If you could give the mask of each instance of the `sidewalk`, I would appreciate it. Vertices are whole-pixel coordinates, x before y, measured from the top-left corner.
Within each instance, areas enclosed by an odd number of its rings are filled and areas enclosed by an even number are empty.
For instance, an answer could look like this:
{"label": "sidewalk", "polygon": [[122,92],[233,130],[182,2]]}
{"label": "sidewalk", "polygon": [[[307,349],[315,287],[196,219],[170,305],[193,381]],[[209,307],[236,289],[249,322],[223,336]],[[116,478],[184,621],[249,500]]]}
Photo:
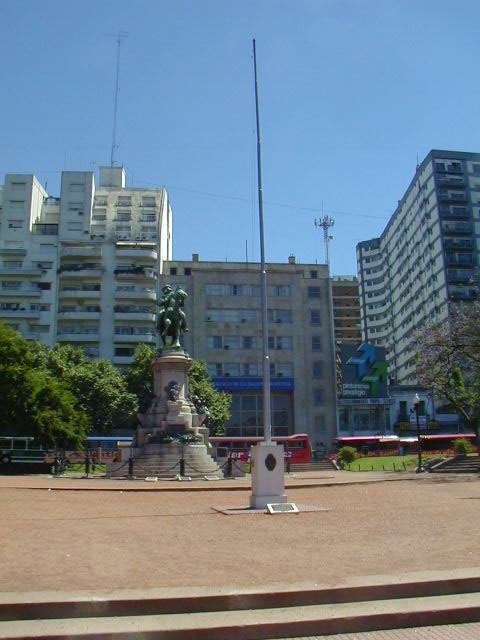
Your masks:
{"label": "sidewalk", "polygon": [[480,623],[467,623],[456,625],[446,625],[423,627],[416,627],[405,629],[390,630],[340,634],[325,636],[312,636],[292,638],[279,638],[275,640],[480,640]]}

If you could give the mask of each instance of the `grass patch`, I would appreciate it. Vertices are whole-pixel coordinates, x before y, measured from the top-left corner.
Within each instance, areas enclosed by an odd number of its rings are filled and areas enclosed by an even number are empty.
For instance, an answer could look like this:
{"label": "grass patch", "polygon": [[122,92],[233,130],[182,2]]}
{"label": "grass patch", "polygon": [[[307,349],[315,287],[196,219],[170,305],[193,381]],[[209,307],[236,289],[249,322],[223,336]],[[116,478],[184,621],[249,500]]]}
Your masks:
{"label": "grass patch", "polygon": [[[358,458],[353,462],[345,466],[345,470],[358,472],[359,471],[412,471],[416,468],[418,460],[418,455],[407,455],[403,456],[367,457]],[[422,455],[422,460],[424,464],[431,458],[438,458],[439,456]]]}

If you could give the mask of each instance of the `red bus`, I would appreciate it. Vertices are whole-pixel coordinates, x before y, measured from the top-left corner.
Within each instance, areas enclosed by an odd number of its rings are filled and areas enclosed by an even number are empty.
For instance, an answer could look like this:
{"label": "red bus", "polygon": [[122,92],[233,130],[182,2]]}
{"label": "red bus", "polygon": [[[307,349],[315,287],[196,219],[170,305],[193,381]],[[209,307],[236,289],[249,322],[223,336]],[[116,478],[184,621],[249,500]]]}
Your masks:
{"label": "red bus", "polygon": [[[227,457],[230,455],[235,458],[240,460],[247,461],[251,447],[264,439],[260,437],[210,437],[209,441],[215,451],[214,453],[215,457]],[[312,451],[308,434],[293,434],[295,435],[284,437],[276,437],[272,438],[273,441],[284,446],[284,457],[290,457],[291,464],[300,463],[310,463],[312,458]]]}
{"label": "red bus", "polygon": [[[348,446],[355,447],[360,455],[398,455],[401,453],[411,453],[417,451],[417,436],[382,435],[374,436],[352,436],[338,437],[334,440],[335,452],[344,446]],[[453,442],[458,439],[466,439],[473,445],[475,445],[476,434],[472,433],[457,433],[453,434],[441,433],[436,434],[420,434],[423,451],[443,453],[453,449]]]}

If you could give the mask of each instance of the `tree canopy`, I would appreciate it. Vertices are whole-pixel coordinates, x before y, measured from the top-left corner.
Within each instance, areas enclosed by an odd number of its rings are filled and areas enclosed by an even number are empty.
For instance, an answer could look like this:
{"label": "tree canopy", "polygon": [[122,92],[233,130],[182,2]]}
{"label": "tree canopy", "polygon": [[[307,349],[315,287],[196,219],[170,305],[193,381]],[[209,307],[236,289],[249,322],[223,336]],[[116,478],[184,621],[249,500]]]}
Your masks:
{"label": "tree canopy", "polygon": [[480,301],[464,303],[450,306],[448,320],[427,325],[418,332],[415,339],[417,355],[417,376],[419,384],[433,390],[435,395],[445,399],[461,416],[466,426],[472,429],[477,435],[478,440],[480,420]]}
{"label": "tree canopy", "polygon": [[37,366],[63,382],[76,399],[78,409],[84,412],[88,419],[90,432],[100,435],[110,434],[114,428],[128,427],[133,426],[133,421],[138,409],[138,404],[136,396],[128,391],[125,376],[107,360],[101,359],[91,361],[86,358],[81,349],[70,345],[56,345],[51,349],[38,343],[33,343],[31,348],[35,358]]}
{"label": "tree canopy", "polygon": [[30,343],[23,339],[14,331],[0,324],[0,387],[1,391],[0,414],[0,431],[6,435],[31,435],[50,446],[77,447],[85,440],[89,425],[86,413],[78,407],[76,399],[66,384],[44,369],[36,368],[36,359]]}

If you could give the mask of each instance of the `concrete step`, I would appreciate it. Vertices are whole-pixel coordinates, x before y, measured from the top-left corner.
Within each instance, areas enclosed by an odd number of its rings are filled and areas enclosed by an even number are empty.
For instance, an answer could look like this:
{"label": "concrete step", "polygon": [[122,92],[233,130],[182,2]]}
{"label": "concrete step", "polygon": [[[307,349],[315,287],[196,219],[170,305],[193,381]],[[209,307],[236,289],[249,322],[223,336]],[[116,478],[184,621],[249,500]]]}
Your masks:
{"label": "concrete step", "polygon": [[232,594],[150,598],[145,594],[128,598],[77,597],[69,600],[31,600],[9,601],[4,595],[0,603],[0,637],[5,640],[151,640],[155,639],[166,640],[258,640],[273,638],[367,631],[480,621],[480,578],[461,578],[458,579],[325,589]]}

